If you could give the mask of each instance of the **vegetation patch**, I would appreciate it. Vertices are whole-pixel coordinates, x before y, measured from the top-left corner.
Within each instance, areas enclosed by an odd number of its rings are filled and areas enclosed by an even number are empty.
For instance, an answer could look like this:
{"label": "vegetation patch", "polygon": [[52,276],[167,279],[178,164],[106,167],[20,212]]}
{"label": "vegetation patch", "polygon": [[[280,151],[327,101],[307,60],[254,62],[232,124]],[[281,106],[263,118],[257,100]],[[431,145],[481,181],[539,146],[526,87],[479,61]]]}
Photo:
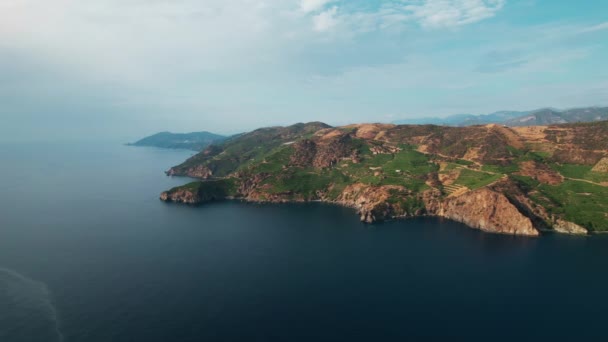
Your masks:
{"label": "vegetation patch", "polygon": [[543,185],[539,185],[539,191],[551,200],[555,204],[554,214],[563,214],[564,219],[575,223],[585,227],[592,231],[608,231],[608,218],[605,213],[608,213],[608,188],[580,181],[568,180],[557,186]]}
{"label": "vegetation patch", "polygon": [[477,189],[492,183],[498,180],[504,176],[500,174],[494,174],[466,169],[462,169],[459,176],[454,184],[463,185],[472,190]]}
{"label": "vegetation patch", "polygon": [[608,173],[596,172],[592,171],[593,165],[560,164],[552,164],[551,167],[555,170],[562,174],[564,177],[578,179],[582,179],[598,183],[604,182],[608,182]]}

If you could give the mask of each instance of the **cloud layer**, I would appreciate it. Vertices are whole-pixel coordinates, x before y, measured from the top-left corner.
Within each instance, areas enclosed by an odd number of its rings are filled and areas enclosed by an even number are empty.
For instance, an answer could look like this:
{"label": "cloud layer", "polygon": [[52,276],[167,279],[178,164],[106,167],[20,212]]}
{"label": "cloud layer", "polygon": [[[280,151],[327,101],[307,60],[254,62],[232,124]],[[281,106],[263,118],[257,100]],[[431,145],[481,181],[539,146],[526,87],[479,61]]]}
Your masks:
{"label": "cloud layer", "polygon": [[419,21],[422,26],[430,28],[437,28],[454,27],[474,23],[492,17],[503,8],[506,0],[425,0],[404,6],[404,10],[412,14],[414,18]]}
{"label": "cloud layer", "polygon": [[485,112],[518,104],[523,110],[539,106],[562,106],[602,103],[608,96],[601,96],[607,74],[601,69],[589,70],[607,55],[601,42],[607,37],[605,18],[582,21],[563,20],[525,25],[509,24],[509,16],[518,16],[545,8],[518,5],[516,0],[350,0],[53,0],[0,0],[0,117],[0,137],[35,136],[90,136],[92,130],[99,135],[130,138],[160,130],[212,130],[231,133],[261,126],[315,120],[342,123],[361,121],[380,121],[389,116],[447,115],[456,112]]}

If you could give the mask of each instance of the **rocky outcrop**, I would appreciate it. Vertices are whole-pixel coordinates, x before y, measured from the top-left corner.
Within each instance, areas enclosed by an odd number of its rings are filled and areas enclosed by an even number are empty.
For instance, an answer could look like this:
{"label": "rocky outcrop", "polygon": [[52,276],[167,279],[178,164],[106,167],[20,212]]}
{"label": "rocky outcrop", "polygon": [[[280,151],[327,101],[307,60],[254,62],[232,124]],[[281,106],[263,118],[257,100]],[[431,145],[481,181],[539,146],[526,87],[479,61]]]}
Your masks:
{"label": "rocky outcrop", "polygon": [[504,194],[513,205],[522,213],[531,220],[535,228],[542,231],[550,231],[553,219],[544,207],[533,202],[527,194],[525,190],[521,188],[518,184],[507,178],[500,181],[488,187],[493,191]]}
{"label": "rocky outcrop", "polygon": [[534,161],[525,161],[520,163],[520,170],[519,174],[531,177],[541,183],[552,185],[556,185],[562,183],[564,179],[562,175],[557,172],[553,170],[548,166]]}
{"label": "rocky outcrop", "polygon": [[344,158],[349,158],[355,163],[357,159],[357,154],[352,145],[352,138],[348,135],[344,134],[339,131],[333,130],[321,138],[321,142],[317,143],[309,139],[298,141],[293,144],[293,152],[290,158],[290,165],[304,167],[327,168],[334,165]]}
{"label": "rocky outcrop", "polygon": [[332,139],[329,143],[318,146],[315,157],[312,162],[312,166],[316,168],[327,168],[332,166],[342,159],[347,157],[356,158],[356,151],[353,149],[351,136],[345,134]]}
{"label": "rocky outcrop", "polygon": [[202,165],[197,165],[199,166],[189,168],[184,171],[174,168],[172,168],[165,173],[169,176],[186,176],[194,178],[204,179],[208,179],[212,177],[214,172],[206,166]]}
{"label": "rocky outcrop", "polygon": [[161,193],[160,198],[162,201],[169,202],[188,204],[198,204],[202,202],[202,200],[199,196],[198,193],[191,190],[185,189],[182,189],[174,191],[172,190]]}
{"label": "rocky outcrop", "polygon": [[290,158],[291,165],[298,166],[307,167],[313,164],[313,161],[317,152],[317,144],[309,139],[304,139],[293,144],[293,149],[294,151]]}
{"label": "rocky outcrop", "polygon": [[590,165],[595,165],[601,160],[604,155],[600,152],[580,149],[574,149],[571,148],[567,149],[558,149],[554,151],[553,158],[554,160],[559,163],[575,164]]}
{"label": "rocky outcrop", "polygon": [[597,172],[599,172],[608,173],[608,157],[604,157],[606,158],[602,158],[593,168],[592,171]]}
{"label": "rocky outcrop", "polygon": [[[417,194],[401,186],[371,186],[360,182],[346,187],[335,201],[327,200],[322,193],[317,194],[318,200],[334,203],[355,209],[363,222],[370,223],[390,219],[421,216],[425,215],[443,217],[466,224],[470,227],[488,232],[515,235],[538,236],[539,232],[534,227],[531,220],[520,212],[503,194],[484,188],[456,197],[449,197],[442,200],[441,192],[437,190],[428,190]],[[267,193],[260,183],[264,178],[261,176],[239,185],[237,197],[247,201],[280,203],[289,202],[301,202],[311,200],[292,193]],[[162,193],[160,197],[162,201],[190,204],[198,204],[218,199],[233,198],[227,194],[193,188],[178,188]],[[574,233],[580,233],[583,228],[560,220],[555,231]]]}
{"label": "rocky outcrop", "polygon": [[560,220],[557,220],[553,227],[553,229],[557,232],[566,234],[579,235],[584,235],[588,234],[588,230],[574,223],[559,219]]}
{"label": "rocky outcrop", "polygon": [[487,188],[483,188],[454,198],[448,198],[442,202],[436,215],[464,223],[473,228],[489,232],[515,235],[538,236],[539,232],[534,227],[530,219],[522,214],[518,210],[503,194],[495,192]]}
{"label": "rocky outcrop", "polygon": [[393,197],[406,197],[410,194],[404,187],[398,186],[371,186],[361,183],[357,183],[346,187],[342,193],[335,202],[338,204],[356,209],[360,217],[361,221],[369,223],[380,221],[399,216],[407,216],[407,212],[393,204],[389,203],[389,199]]}
{"label": "rocky outcrop", "polygon": [[213,180],[209,181],[195,182],[174,188],[165,192],[161,193],[160,198],[163,201],[190,204],[199,204],[215,200],[229,199],[234,198],[236,194],[234,181],[231,179],[223,179],[221,180]]}

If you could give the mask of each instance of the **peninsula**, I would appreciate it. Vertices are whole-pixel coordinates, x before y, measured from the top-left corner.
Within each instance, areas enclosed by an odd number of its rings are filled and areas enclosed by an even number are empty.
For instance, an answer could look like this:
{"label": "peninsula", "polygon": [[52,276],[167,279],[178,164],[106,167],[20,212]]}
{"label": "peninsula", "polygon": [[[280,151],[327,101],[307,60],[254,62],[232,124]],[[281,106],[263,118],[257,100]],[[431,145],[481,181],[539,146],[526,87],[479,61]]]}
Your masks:
{"label": "peninsula", "polygon": [[212,144],[219,144],[228,137],[204,131],[201,132],[181,133],[161,132],[141,139],[136,142],[127,144],[130,146],[141,146],[174,149],[185,149],[197,151],[200,151]]}
{"label": "peninsula", "polygon": [[608,121],[542,126],[514,127],[493,124],[462,127],[427,125],[361,124],[333,127],[320,122],[302,123],[286,127],[268,127],[230,138],[217,145],[211,145],[183,163],[168,170],[166,175],[194,177],[201,180],[161,193],[162,201],[192,204],[198,204],[213,200],[232,199],[259,202],[295,202],[320,201],[355,208],[363,222],[421,216],[445,217],[488,232],[517,235],[537,236],[545,232],[580,234],[608,231]]}

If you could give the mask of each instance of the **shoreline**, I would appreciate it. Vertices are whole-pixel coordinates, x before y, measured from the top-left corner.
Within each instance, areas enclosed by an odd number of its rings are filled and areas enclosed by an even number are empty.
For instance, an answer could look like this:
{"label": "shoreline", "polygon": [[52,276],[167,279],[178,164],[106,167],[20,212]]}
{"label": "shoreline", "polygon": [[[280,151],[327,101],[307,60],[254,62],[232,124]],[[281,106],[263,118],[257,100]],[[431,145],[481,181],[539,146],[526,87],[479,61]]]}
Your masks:
{"label": "shoreline", "polygon": [[[192,203],[186,203],[163,198],[163,194],[168,192],[162,192],[160,199],[163,202],[169,204],[185,205],[193,207],[199,207],[210,203],[231,202],[237,202],[250,204],[265,205],[272,204],[276,205],[303,204],[319,204],[338,207],[355,211],[355,215],[361,215],[361,210],[357,207],[334,201],[318,200],[282,200],[278,201],[266,200],[257,200],[231,196],[223,198],[218,198]],[[581,234],[565,234],[554,231],[541,230],[535,229],[539,234],[518,234],[475,227],[470,225],[465,222],[446,216],[433,214],[419,214],[415,215],[404,215],[385,217],[381,219],[376,219],[370,222],[360,220],[361,223],[369,225],[395,221],[404,221],[408,219],[425,218],[430,218],[443,219],[462,224],[469,229],[476,230],[489,234],[496,234],[506,236],[510,236],[530,238],[537,238],[543,235],[555,233],[557,234],[585,236]]]}

